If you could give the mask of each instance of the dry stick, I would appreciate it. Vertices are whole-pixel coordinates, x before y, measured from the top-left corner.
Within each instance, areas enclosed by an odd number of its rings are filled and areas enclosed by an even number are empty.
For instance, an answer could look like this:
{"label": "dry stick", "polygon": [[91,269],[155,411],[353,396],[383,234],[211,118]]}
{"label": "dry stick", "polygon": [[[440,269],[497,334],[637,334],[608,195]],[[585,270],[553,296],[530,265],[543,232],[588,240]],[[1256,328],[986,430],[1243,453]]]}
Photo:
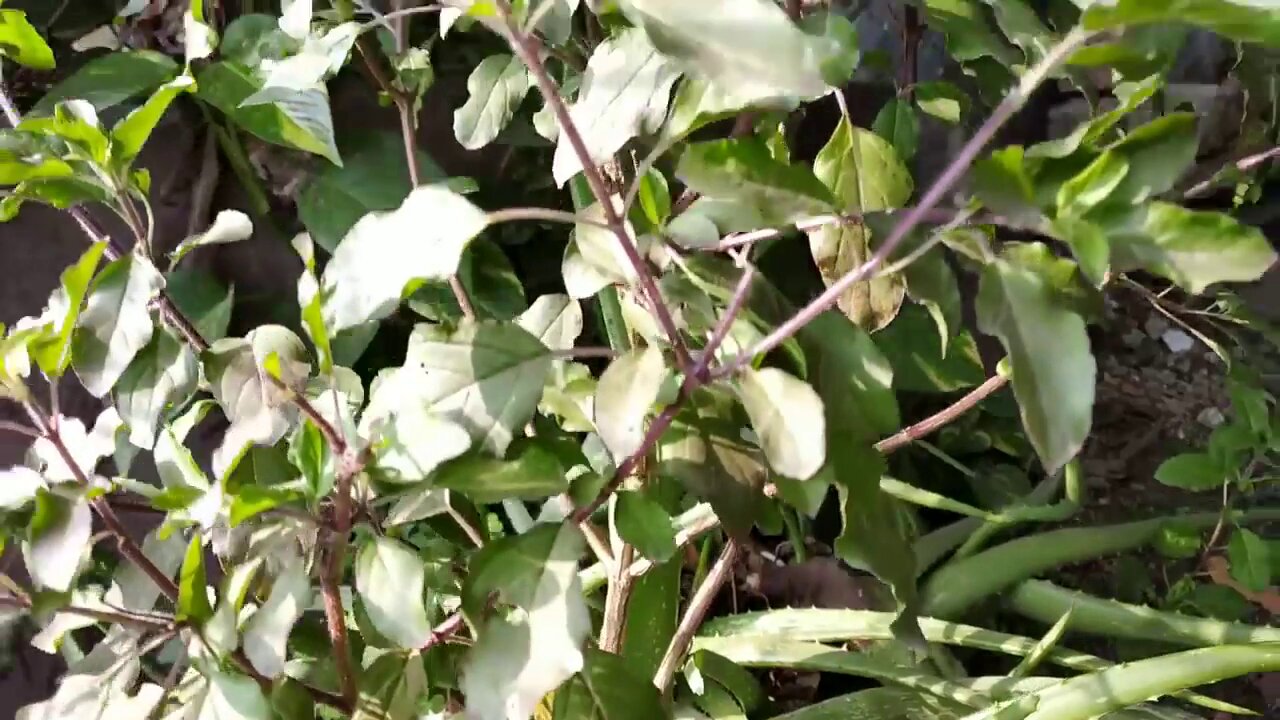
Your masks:
{"label": "dry stick", "polygon": [[995,375],[968,393],[953,404],[933,415],[902,430],[895,434],[876,443],[875,448],[882,453],[887,455],[940,429],[970,410],[986,398],[1006,385],[1009,379],[1002,375]]}
{"label": "dry stick", "polygon": [[1085,31],[1073,30],[1038,63],[1024,74],[1017,87],[1012,90],[965,145],[918,204],[908,212],[867,262],[840,278],[817,298],[761,340],[752,348],[726,363],[713,374],[717,379],[733,374],[751,362],[752,358],[772,351],[829,308],[853,285],[871,275],[918,225],[925,221],[944,196],[964,175],[982,150],[1000,128],[1023,106],[1030,95],[1054,68],[1090,36]]}
{"label": "dry stick", "polygon": [[635,578],[628,571],[635,558],[634,547],[629,543],[623,545],[613,568],[612,578],[608,586],[599,642],[600,649],[605,652],[618,653],[620,649],[631,592]]}
{"label": "dry stick", "polygon": [[654,678],[653,683],[661,693],[666,693],[672,683],[677,668],[687,652],[692,640],[720,589],[729,576],[739,550],[737,543],[731,539],[726,544],[719,557],[703,582],[695,592],[662,659]]}
{"label": "dry stick", "polygon": [[623,219],[617,212],[603,178],[573,120],[556,84],[539,56],[540,43],[536,38],[520,29],[514,21],[509,0],[496,0],[496,5],[507,28],[508,39],[515,53],[526,66],[537,82],[546,102],[555,115],[564,137],[568,140],[580,162],[583,174],[602,209],[606,221],[616,237],[635,272],[653,313],[670,341],[682,369],[691,366],[689,354],[646,262],[626,231]]}

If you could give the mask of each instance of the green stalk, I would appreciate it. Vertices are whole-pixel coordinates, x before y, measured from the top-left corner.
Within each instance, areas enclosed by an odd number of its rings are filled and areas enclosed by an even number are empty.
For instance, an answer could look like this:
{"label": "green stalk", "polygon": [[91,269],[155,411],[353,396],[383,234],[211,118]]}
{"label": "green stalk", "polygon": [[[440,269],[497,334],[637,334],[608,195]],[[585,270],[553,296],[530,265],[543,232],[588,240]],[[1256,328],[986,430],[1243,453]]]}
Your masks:
{"label": "green stalk", "polygon": [[1008,606],[1016,613],[1041,622],[1051,622],[1069,609],[1072,613],[1066,625],[1069,631],[1091,634],[1166,642],[1196,647],[1267,642],[1280,642],[1280,628],[1269,628],[1189,616],[1092,596],[1058,586],[1046,581],[1028,580],[1015,587],[1008,597]]}
{"label": "green stalk", "polygon": [[[1025,716],[1025,720],[1088,720],[1178,691],[1250,673],[1280,671],[1280,642],[1243,646],[1225,646],[1197,649],[1120,665],[1094,673],[1070,679],[1009,702],[1026,701],[1035,697],[1034,710]],[[1000,715],[1003,704],[968,716],[967,720],[990,720]]]}
{"label": "green stalk", "polygon": [[[1165,523],[1175,521],[1195,527],[1211,527],[1219,521],[1217,513],[1203,513],[1186,516],[1158,518],[1109,526],[1070,528],[1045,532],[1013,540],[968,558],[951,561],[932,574],[922,590],[922,614],[947,619],[961,615],[975,604],[1017,583],[1058,567],[1132,549],[1150,542]],[[1280,510],[1259,510],[1239,515],[1239,521],[1280,519]]]}
{"label": "green stalk", "polygon": [[[619,297],[616,287],[609,285],[596,294],[596,301],[603,332],[611,349],[621,353],[628,351],[632,346],[626,324],[623,316]],[[596,200],[584,175],[580,173],[570,180],[568,184],[575,212],[580,212]]]}

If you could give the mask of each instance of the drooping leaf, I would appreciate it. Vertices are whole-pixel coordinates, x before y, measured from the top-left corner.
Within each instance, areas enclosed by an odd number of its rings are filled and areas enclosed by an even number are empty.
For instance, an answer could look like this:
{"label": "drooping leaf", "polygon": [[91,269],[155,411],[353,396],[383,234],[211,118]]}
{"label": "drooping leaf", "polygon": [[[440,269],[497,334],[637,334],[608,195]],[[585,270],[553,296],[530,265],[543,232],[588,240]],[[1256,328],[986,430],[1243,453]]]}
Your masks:
{"label": "drooping leaf", "polygon": [[186,402],[195,390],[199,371],[198,360],[190,347],[162,329],[153,334],[151,340],[136,356],[115,385],[116,406],[129,431],[129,441],[141,449],[152,449],[157,431],[165,414]]}
{"label": "drooping leaf", "polygon": [[672,518],[658,502],[642,491],[619,492],[615,512],[615,522],[619,536],[626,542],[632,545],[645,557],[656,563],[666,562],[676,552],[675,537],[675,528]]}
{"label": "drooping leaf", "polygon": [[[595,48],[589,61],[577,100],[570,109],[570,115],[593,162],[599,163],[609,158],[627,142],[638,135],[656,132],[666,116],[671,88],[680,73],[671,60],[656,49],[644,32],[638,29],[629,29],[603,42]],[[561,186],[582,169],[581,160],[563,132],[559,137],[553,161],[553,178]]]}
{"label": "drooping leaf", "polygon": [[[327,165],[315,173],[302,188],[298,198],[299,218],[318,245],[332,253],[360,218],[371,212],[394,210],[402,204],[412,188],[407,169],[402,138],[386,132],[372,132],[343,142],[340,147],[344,163],[342,167]],[[428,184],[447,180],[444,173],[432,159],[419,150],[417,156],[421,182]],[[474,182],[456,177],[446,183],[457,192],[468,192],[475,189]]]}
{"label": "drooping leaf", "polygon": [[1078,453],[1090,429],[1095,385],[1096,364],[1091,352],[1083,318],[1063,303],[1053,277],[1056,266],[1066,261],[1054,258],[1049,248],[1038,243],[1013,247],[984,269],[977,304],[979,329],[999,338],[1008,352],[1012,368],[1012,382],[1025,429],[1047,473],[1055,472]]}
{"label": "drooping leaf", "polygon": [[286,643],[295,623],[310,604],[312,592],[309,578],[301,559],[297,558],[277,577],[267,600],[245,624],[243,642],[245,654],[258,672],[269,678],[275,678],[283,672],[286,659]]}
{"label": "drooping leaf", "polygon": [[506,499],[537,500],[566,491],[568,484],[564,468],[555,453],[538,443],[522,441],[510,449],[507,460],[499,460],[476,453],[466,455],[442,464],[433,477],[435,487],[460,492],[480,504],[499,502]]}
{"label": "drooping leaf", "polygon": [[829,212],[833,206],[831,194],[808,168],[776,161],[762,139],[748,138],[693,143],[687,146],[677,165],[676,174],[691,190],[714,199],[740,202],[758,212],[768,224],[783,224],[802,217]]}
{"label": "drooping leaf", "polygon": [[14,9],[0,10],[0,53],[17,63],[38,70],[51,70],[56,66],[52,50],[28,20],[25,12]]}
{"label": "drooping leaf", "polygon": [[148,306],[164,286],[164,279],[149,261],[131,254],[111,263],[100,273],[91,289],[74,338],[73,347],[73,365],[85,388],[96,397],[102,397],[110,391],[135,357],[151,339],[154,326]]}
{"label": "drooping leaf", "polygon": [[355,224],[341,242],[324,272],[322,282],[325,314],[330,330],[335,333],[384,317],[396,307],[408,284],[416,280],[446,279],[455,273],[467,243],[488,225],[485,214],[460,195],[438,185],[416,188],[395,211],[370,213]]}
{"label": "drooping leaf", "polygon": [[140,49],[127,52],[114,52],[92,59],[56,85],[38,101],[28,115],[50,115],[57,103],[71,99],[79,99],[90,103],[100,112],[158,87],[171,79],[179,70],[179,65],[165,54],[151,50]]}
{"label": "drooping leaf", "polygon": [[355,561],[355,585],[370,620],[379,633],[403,648],[410,649],[421,647],[431,636],[431,629],[423,603],[425,576],[423,560],[404,543],[387,537],[374,537],[361,546]]}
{"label": "drooping leaf", "polygon": [[667,372],[660,348],[650,346],[643,349],[634,349],[614,360],[601,376],[596,388],[594,404],[594,423],[598,433],[617,463],[639,450],[645,431],[645,421],[658,396]]}
{"label": "drooping leaf", "polygon": [[189,253],[197,248],[209,245],[238,242],[250,238],[253,232],[253,223],[245,213],[235,210],[221,210],[216,216],[213,224],[207,231],[185,238],[170,254],[170,261],[174,266]]}
{"label": "drooping leaf", "polygon": [[776,368],[754,369],[743,369],[738,379],[737,390],[770,465],[784,476],[802,480],[813,476],[825,463],[826,429],[822,400],[808,384]]}
{"label": "drooping leaf", "polygon": [[1192,293],[1202,293],[1209,285],[1220,282],[1246,282],[1258,279],[1276,260],[1276,252],[1259,229],[1243,225],[1227,214],[1191,210],[1165,202],[1152,202],[1148,208],[1139,233],[1112,236],[1112,249],[1118,270],[1142,268],[1167,278]]}
{"label": "drooping leaf", "polygon": [[464,426],[485,449],[497,456],[502,456],[518,430],[533,417],[552,358],[547,347],[515,323],[480,322],[466,324],[446,339],[417,336],[411,342],[406,366],[425,372],[412,389],[432,411]]}
{"label": "drooping leaf", "polygon": [[292,94],[287,98],[270,104],[241,107],[242,102],[260,88],[249,69],[235,62],[222,61],[211,64],[199,71],[197,96],[223,112],[242,128],[267,142],[316,154],[326,158],[335,164],[342,164],[334,141],[333,126],[327,93],[322,86]]}
{"label": "drooping leaf", "polygon": [[[541,699],[585,666],[581,647],[592,629],[577,573],[583,542],[579,531],[573,524],[539,526],[497,549],[504,552],[488,552],[499,543],[492,543],[474,559],[463,597],[487,597],[492,590],[499,590],[503,600],[522,608],[524,614],[490,618],[479,631],[479,639],[470,652],[462,669],[461,688],[467,699],[467,715],[478,720],[508,720],[513,717],[528,718]],[[491,584],[500,578],[502,585]]]}
{"label": "drooping leaf", "polygon": [[510,122],[532,84],[529,74],[522,61],[510,54],[500,53],[486,58],[476,65],[467,80],[468,99],[464,105],[455,111],[453,121],[454,135],[463,147],[473,150],[483,147],[493,141]]}
{"label": "drooping leaf", "polygon": [[88,501],[82,498],[72,501],[55,496],[45,491],[39,491],[36,497],[36,505],[28,529],[27,543],[23,546],[27,568],[37,586],[59,592],[66,592],[71,588],[84,556],[89,549],[92,527],[92,516]]}

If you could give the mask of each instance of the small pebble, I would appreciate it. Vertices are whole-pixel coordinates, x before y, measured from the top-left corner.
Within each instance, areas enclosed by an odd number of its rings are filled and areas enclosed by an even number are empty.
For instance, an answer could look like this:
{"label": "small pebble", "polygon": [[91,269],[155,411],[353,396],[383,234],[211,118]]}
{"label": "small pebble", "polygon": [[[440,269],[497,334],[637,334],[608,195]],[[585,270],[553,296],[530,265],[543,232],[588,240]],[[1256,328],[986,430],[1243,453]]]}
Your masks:
{"label": "small pebble", "polygon": [[1153,338],[1159,338],[1169,327],[1168,321],[1161,317],[1154,315],[1148,318],[1144,325],[1144,329],[1149,336]]}
{"label": "small pebble", "polygon": [[1197,421],[1206,427],[1215,428],[1221,425],[1225,420],[1224,414],[1216,407],[1209,406],[1203,409],[1197,416]]}
{"label": "small pebble", "polygon": [[1175,329],[1171,329],[1164,332],[1161,337],[1166,346],[1174,353],[1183,353],[1193,348],[1195,343],[1191,336],[1181,330]]}
{"label": "small pebble", "polygon": [[1124,345],[1131,349],[1136,349],[1141,346],[1146,339],[1146,335],[1142,331],[1135,329],[1131,329],[1122,335],[1121,340]]}

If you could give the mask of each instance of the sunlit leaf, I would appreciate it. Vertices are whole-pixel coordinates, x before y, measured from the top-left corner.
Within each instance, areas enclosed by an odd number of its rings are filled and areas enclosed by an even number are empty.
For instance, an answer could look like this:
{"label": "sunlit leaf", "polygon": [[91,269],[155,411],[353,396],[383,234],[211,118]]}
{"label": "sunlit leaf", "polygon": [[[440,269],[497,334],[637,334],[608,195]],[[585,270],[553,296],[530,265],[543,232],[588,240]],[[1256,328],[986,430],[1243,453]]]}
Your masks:
{"label": "sunlit leaf", "polygon": [[206,231],[184,239],[170,254],[170,262],[175,265],[186,255],[197,248],[210,245],[238,242],[249,238],[253,232],[253,223],[245,213],[235,210],[223,210],[218,212],[213,224]]}
{"label": "sunlit leaf", "polygon": [[83,498],[69,501],[40,490],[36,498],[36,506],[28,528],[28,539],[24,547],[26,566],[37,586],[64,593],[71,588],[84,556],[89,549],[92,529],[92,516],[88,501]]}
{"label": "sunlit leaf", "polygon": [[656,400],[667,373],[661,350],[654,345],[643,349],[634,349],[614,360],[601,376],[596,388],[594,404],[594,422],[600,436],[617,463],[639,450],[645,431],[645,420]]}
{"label": "sunlit leaf", "polygon": [[129,431],[129,441],[141,449],[152,449],[157,431],[165,414],[186,402],[196,388],[199,368],[197,359],[191,348],[165,330],[154,332],[149,343],[136,355],[115,386],[116,405]]}
{"label": "sunlit leaf", "polygon": [[431,636],[431,627],[427,618],[422,596],[425,582],[424,564],[417,554],[402,542],[384,537],[375,537],[363,544],[357,554],[355,562],[355,585],[370,619],[378,632],[401,647],[410,649],[422,646]]}
{"label": "sunlit leaf", "polygon": [[479,454],[465,455],[441,465],[433,477],[433,484],[437,487],[462,493],[477,503],[495,503],[507,499],[536,500],[567,491],[568,483],[564,468],[554,453],[536,442],[523,443],[513,445],[506,460],[499,460]]}
{"label": "sunlit leaf", "polygon": [[195,85],[194,79],[187,75],[181,75],[157,89],[145,103],[125,117],[111,130],[112,156],[116,163],[126,167],[132,163],[173,101],[181,94],[192,91]]}
{"label": "sunlit leaf", "polygon": [[322,86],[292,94],[287,98],[270,104],[241,107],[242,102],[260,88],[249,68],[229,61],[220,61],[209,65],[197,73],[198,96],[224,113],[245,130],[268,142],[320,155],[339,165],[341,161],[334,143],[333,126],[327,93]]}
{"label": "sunlit leaf", "polygon": [[516,323],[536,337],[549,349],[554,351],[571,349],[583,330],[583,312],[580,304],[575,300],[565,295],[545,295],[538,297],[529,308],[516,319]]}
{"label": "sunlit leaf", "polygon": [[528,71],[519,59],[509,54],[503,53],[490,56],[478,63],[467,80],[468,99],[466,103],[455,111],[453,121],[454,135],[463,147],[474,150],[490,144],[511,121],[532,84]]}
{"label": "sunlit leaf", "polygon": [[737,390],[770,465],[783,475],[797,479],[806,479],[814,475],[825,463],[826,429],[822,400],[808,384],[778,369],[768,368],[758,371],[746,368],[738,378]]}
{"label": "sunlit leaf", "polygon": [[56,66],[52,50],[28,20],[25,13],[20,10],[6,9],[0,11],[0,53],[21,65],[40,70],[51,70]]}
{"label": "sunlit leaf", "polygon": [[74,337],[73,348],[73,365],[85,388],[98,398],[106,395],[120,378],[134,358],[151,339],[155,327],[148,307],[164,285],[163,277],[147,260],[130,254],[109,264],[99,275],[91,288]]}
{"label": "sunlit leaf", "polygon": [[296,621],[310,605],[312,592],[309,578],[304,565],[296,559],[276,579],[267,600],[245,624],[243,642],[245,654],[256,669],[266,677],[274,678],[283,672],[286,659],[286,643]]}
{"label": "sunlit leaf", "polygon": [[677,165],[676,174],[691,190],[714,199],[736,201],[754,209],[770,224],[782,224],[802,217],[829,212],[833,206],[831,194],[807,167],[782,163],[773,158],[764,141],[755,138],[695,142],[687,146]]}
{"label": "sunlit leaf", "polygon": [[49,303],[38,322],[51,324],[49,333],[32,344],[30,354],[47,375],[60,376],[71,360],[71,340],[85,295],[107,245],[106,241],[92,244],[76,263],[70,265],[61,273],[61,284],[50,296]]}

